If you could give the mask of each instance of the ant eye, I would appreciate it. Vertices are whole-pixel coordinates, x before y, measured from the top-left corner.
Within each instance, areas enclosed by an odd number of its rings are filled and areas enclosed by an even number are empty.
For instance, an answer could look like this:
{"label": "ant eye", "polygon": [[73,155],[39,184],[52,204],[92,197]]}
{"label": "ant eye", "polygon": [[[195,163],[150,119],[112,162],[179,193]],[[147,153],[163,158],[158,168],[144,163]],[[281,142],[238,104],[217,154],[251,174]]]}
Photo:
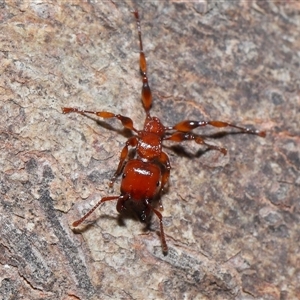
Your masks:
{"label": "ant eye", "polygon": [[160,182],[158,180],[156,184],[157,187],[160,186]]}
{"label": "ant eye", "polygon": [[125,178],[126,176],[126,174],[124,172],[122,175],[122,178]]}

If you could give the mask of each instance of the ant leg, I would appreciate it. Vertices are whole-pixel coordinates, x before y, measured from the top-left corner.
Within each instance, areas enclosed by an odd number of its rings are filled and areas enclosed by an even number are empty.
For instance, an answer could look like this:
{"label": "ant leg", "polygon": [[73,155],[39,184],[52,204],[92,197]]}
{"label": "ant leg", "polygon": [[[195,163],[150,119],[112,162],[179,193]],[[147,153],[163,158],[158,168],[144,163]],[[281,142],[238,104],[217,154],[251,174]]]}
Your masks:
{"label": "ant leg", "polygon": [[120,213],[126,209],[125,205],[124,205],[127,200],[129,199],[129,195],[127,194],[123,195],[121,195],[118,200],[116,207],[117,211]]}
{"label": "ant leg", "polygon": [[128,155],[128,148],[129,146],[134,147],[136,147],[138,142],[136,137],[134,136],[130,138],[129,138],[126,143],[121,152],[120,157],[119,163],[116,171],[111,179],[109,186],[111,189],[117,177],[121,174],[124,164],[124,162]]}
{"label": "ant leg", "polygon": [[105,197],[101,199],[101,200],[97,202],[95,206],[86,213],[83,217],[78,220],[72,223],[74,224],[71,224],[75,227],[79,226],[82,222],[90,216],[103,202],[118,199],[123,196],[108,196],[110,197]]}
{"label": "ant leg", "polygon": [[[170,174],[171,167],[168,155],[166,153],[162,152],[158,159],[159,162],[164,166],[164,170],[162,172],[161,189],[161,190],[163,189],[165,185],[168,181]],[[160,205],[162,206],[161,203]]]}
{"label": "ant leg", "polygon": [[175,132],[170,136],[166,138],[163,139],[165,140],[169,140],[177,142],[181,142],[187,140],[194,140],[197,144],[201,144],[206,146],[211,149],[213,149],[219,151],[225,155],[227,154],[227,150],[224,148],[206,143],[204,139],[198,136],[196,136],[192,133],[186,132]]}
{"label": "ant leg", "polygon": [[133,12],[136,19],[139,40],[140,52],[140,63],[139,61],[140,67],[140,71],[142,78],[142,84],[143,82],[141,96],[143,105],[147,115],[149,115],[149,111],[151,107],[152,103],[152,95],[150,87],[148,82],[147,71],[147,65],[142,42],[141,27],[140,22],[139,15],[137,10]]}
{"label": "ant leg", "polygon": [[164,211],[164,209],[161,198],[160,197],[158,202],[159,206],[159,209],[160,211]]}
{"label": "ant leg", "polygon": [[93,114],[100,117],[105,118],[103,119],[110,118],[116,118],[121,121],[122,125],[126,128],[136,132],[138,132],[139,131],[135,129],[133,125],[133,121],[128,117],[118,114],[110,113],[112,112],[102,111],[98,112],[94,111],[81,110],[76,108],[63,107],[62,110],[64,114],[75,112],[75,113],[84,114]]}
{"label": "ant leg", "polygon": [[182,132],[188,132],[198,127],[210,125],[216,127],[220,128],[223,127],[231,127],[239,129],[241,132],[258,135],[258,136],[265,137],[266,135],[265,131],[261,131],[254,129],[250,129],[252,128],[238,126],[233,124],[221,121],[194,121],[186,120],[179,123],[174,126],[166,127],[166,130],[176,130]]}
{"label": "ant leg", "polygon": [[[162,174],[161,179],[161,186],[160,191],[163,191],[165,185],[168,181],[170,174],[171,167],[170,163],[169,158],[166,153],[162,152],[160,156],[158,158],[158,162],[163,165],[162,166],[161,170]],[[159,202],[159,210],[162,211],[164,210],[162,202],[160,197]]]}
{"label": "ant leg", "polygon": [[163,254],[166,255],[168,251],[168,247],[166,241],[164,232],[162,219],[162,215],[159,211],[154,208],[148,203],[147,202],[147,207],[151,209],[156,215],[159,219],[160,229],[161,240],[162,246]]}

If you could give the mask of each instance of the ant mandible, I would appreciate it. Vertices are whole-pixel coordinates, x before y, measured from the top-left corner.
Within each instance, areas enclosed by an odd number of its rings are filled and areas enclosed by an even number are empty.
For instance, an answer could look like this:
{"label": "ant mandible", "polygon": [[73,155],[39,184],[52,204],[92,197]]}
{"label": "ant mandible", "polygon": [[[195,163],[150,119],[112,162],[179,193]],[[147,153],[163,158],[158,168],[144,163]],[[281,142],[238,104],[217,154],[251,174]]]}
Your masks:
{"label": "ant mandible", "polygon": [[[131,205],[132,210],[136,213],[142,223],[149,220],[150,215],[153,213],[159,218],[160,232],[163,253],[166,255],[168,251],[162,220],[162,215],[152,204],[159,196],[169,179],[171,166],[168,156],[162,149],[162,141],[167,140],[177,142],[181,142],[187,140],[192,140],[199,144],[204,145],[211,149],[217,150],[226,155],[227,149],[206,143],[204,139],[190,132],[195,128],[210,125],[216,127],[232,127],[238,129],[242,132],[256,135],[264,137],[266,132],[239,126],[229,123],[221,121],[199,121],[185,120],[173,126],[164,126],[158,118],[150,116],[150,109],[152,105],[152,93],[148,82],[147,69],[147,65],[143,48],[139,15],[137,9],[133,13],[135,17],[137,26],[140,52],[140,58],[139,62],[142,81],[142,87],[141,98],[146,115],[143,130],[138,130],[134,127],[132,119],[122,115],[104,111],[89,111],[66,107],[62,108],[63,113],[93,114],[105,119],[115,118],[119,120],[125,128],[126,128],[136,133],[128,139],[121,152],[119,163],[117,169],[110,182],[109,186],[112,187],[118,176],[122,174],[121,187],[119,196],[110,196],[104,197],[90,210],[80,219],[74,222],[72,226],[77,227],[86,219],[104,202],[113,200],[117,200],[116,210],[121,213]],[[135,148],[135,158],[128,158],[129,147]]]}

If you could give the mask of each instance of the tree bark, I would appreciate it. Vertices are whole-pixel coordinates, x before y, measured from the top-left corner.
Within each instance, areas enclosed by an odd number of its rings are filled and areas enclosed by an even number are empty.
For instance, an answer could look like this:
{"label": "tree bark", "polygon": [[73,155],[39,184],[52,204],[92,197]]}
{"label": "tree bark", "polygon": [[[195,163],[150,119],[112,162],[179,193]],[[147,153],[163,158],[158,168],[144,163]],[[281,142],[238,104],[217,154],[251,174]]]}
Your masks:
{"label": "tree bark", "polygon": [[[91,3],[76,0],[70,3],[5,1],[0,8],[0,59],[1,63],[0,164],[0,299],[11,299],[298,299],[300,294],[299,214],[300,124],[299,62],[300,44],[300,7],[297,1],[214,1],[208,2],[146,1],[135,6],[131,1],[106,1]],[[191,142],[165,144],[172,166],[169,184],[161,199],[164,206],[163,217],[169,253],[164,257],[160,244],[158,220],[153,215],[150,230],[131,216],[118,217],[114,202],[107,202],[75,233],[71,225],[103,196],[119,195],[120,179],[110,191],[108,184],[118,164],[120,152],[130,134],[117,120],[104,121],[76,114],[62,115],[61,107],[75,107],[91,110],[105,110],[131,117],[136,128],[142,129],[145,116],[140,99],[141,81],[138,62],[139,57],[137,29],[132,11],[136,6],[139,10],[150,85],[153,93],[152,115],[159,117],[167,127],[183,120],[220,120],[254,127],[267,132],[266,138],[245,134],[236,134],[236,130],[202,127],[193,131],[212,143],[228,149],[227,156]]]}

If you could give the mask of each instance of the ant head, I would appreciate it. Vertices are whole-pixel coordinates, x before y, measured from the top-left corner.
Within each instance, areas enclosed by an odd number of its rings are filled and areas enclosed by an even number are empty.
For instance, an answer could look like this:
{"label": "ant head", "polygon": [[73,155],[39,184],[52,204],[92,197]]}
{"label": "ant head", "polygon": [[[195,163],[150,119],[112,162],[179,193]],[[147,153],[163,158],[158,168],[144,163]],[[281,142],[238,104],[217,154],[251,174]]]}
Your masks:
{"label": "ant head", "polygon": [[132,160],[128,161],[124,168],[121,185],[121,194],[126,195],[130,195],[130,200],[137,202],[142,202],[147,199],[153,199],[157,195],[160,190],[161,186],[161,170],[157,165],[142,161],[137,159]]}

